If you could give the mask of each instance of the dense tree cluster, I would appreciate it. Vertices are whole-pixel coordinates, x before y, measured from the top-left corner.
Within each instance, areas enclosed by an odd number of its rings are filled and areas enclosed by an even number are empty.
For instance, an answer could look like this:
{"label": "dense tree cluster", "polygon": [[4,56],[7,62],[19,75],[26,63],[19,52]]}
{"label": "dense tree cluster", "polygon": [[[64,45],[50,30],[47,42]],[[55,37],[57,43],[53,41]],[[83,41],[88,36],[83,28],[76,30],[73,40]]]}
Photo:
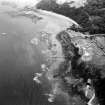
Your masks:
{"label": "dense tree cluster", "polygon": [[85,32],[89,32],[91,34],[100,34],[105,33],[105,28],[104,30],[105,26],[105,1],[103,0],[87,0],[87,2],[84,7],[74,8],[76,7],[70,7],[70,3],[72,4],[74,2],[67,3],[65,3],[61,5],[56,3],[56,0],[42,0],[41,2],[37,4],[37,8],[43,9],[46,10],[55,12],[66,16],[73,19],[74,20],[83,28],[78,30]]}

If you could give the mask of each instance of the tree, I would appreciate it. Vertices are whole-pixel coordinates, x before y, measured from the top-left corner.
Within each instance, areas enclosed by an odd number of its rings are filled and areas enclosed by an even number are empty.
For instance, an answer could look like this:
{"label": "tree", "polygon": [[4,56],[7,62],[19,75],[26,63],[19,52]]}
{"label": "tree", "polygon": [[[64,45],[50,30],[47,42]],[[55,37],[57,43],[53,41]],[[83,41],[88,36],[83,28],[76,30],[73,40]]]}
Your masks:
{"label": "tree", "polygon": [[87,0],[87,2],[84,7],[74,8],[76,7],[70,7],[70,3],[65,3],[61,5],[60,3],[60,5],[56,3],[56,0],[42,0],[42,1],[38,3],[37,8],[44,9],[44,10],[53,11],[53,12],[61,14],[66,16],[76,21],[82,28],[83,29],[79,29],[83,32],[89,32],[91,34],[104,34],[105,32],[105,1],[103,0]]}

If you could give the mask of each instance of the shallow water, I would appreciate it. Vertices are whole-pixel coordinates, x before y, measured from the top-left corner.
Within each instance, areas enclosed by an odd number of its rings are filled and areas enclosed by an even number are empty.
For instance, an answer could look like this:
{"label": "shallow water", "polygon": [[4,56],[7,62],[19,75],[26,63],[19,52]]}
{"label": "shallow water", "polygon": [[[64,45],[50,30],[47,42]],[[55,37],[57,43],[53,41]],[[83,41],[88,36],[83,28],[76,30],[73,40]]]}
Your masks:
{"label": "shallow water", "polygon": [[36,47],[31,45],[30,41],[33,37],[38,29],[35,29],[36,27],[32,22],[31,20],[23,17],[14,19],[6,14],[2,13],[4,11],[0,11],[0,101],[0,105],[45,105],[42,103],[46,103],[47,101],[47,99],[43,96],[41,85],[36,84],[33,80],[33,77],[34,73],[39,71],[40,73],[40,66],[44,61],[43,57],[40,52],[40,51],[41,50]]}
{"label": "shallow water", "polygon": [[[51,103],[48,102],[48,96],[45,96],[46,92],[49,92],[49,85],[46,79],[47,78],[42,78],[43,84],[38,84],[33,81],[33,76],[34,78],[35,73],[39,72],[40,74],[41,70],[41,64],[47,63],[46,58],[46,56],[41,52],[46,49],[46,46],[42,43],[40,43],[42,44],[37,46],[31,43],[31,40],[38,36],[38,32],[42,31],[46,31],[50,32],[55,35],[57,33],[63,29],[68,26],[64,21],[64,23],[60,22],[56,23],[55,24],[56,16],[54,18],[48,14],[48,16],[44,13],[44,19],[40,22],[35,24],[29,17],[22,16],[14,17],[3,12],[6,11],[15,11],[15,8],[0,6],[0,105],[65,105],[64,101],[60,99],[59,100],[55,100],[55,102]],[[72,24],[72,22],[69,23]]]}

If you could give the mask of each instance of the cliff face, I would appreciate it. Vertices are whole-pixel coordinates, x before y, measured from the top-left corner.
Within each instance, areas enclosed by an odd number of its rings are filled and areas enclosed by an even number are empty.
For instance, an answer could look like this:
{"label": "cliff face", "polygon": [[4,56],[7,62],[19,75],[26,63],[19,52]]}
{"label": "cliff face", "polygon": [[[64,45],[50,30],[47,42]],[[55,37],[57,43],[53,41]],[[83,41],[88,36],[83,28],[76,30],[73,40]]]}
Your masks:
{"label": "cliff face", "polygon": [[[59,42],[60,42],[62,47],[64,58],[65,59],[61,64],[58,69],[59,69],[58,77],[62,78],[63,82],[64,82],[62,86],[66,92],[71,96],[69,97],[74,97],[72,99],[74,103],[78,102],[81,100],[82,103],[81,104],[85,105],[85,103],[92,103],[92,105],[97,104],[94,102],[97,102],[96,97],[98,97],[96,88],[98,89],[96,85],[99,81],[104,78],[104,74],[105,68],[104,70],[105,62],[104,49],[101,48],[104,48],[104,44],[103,44],[105,41],[104,36],[95,36],[85,35],[81,33],[72,31],[73,30],[66,30],[61,32],[57,35],[57,38]],[[86,84],[88,84],[91,89],[89,91]],[[92,97],[88,97],[89,94]],[[88,83],[88,81],[92,81],[90,82]],[[100,100],[101,99],[97,100],[100,101]],[[89,92],[90,91],[92,92]]]}
{"label": "cliff face", "polygon": [[[50,40],[48,44],[48,45],[51,44],[48,51],[50,52],[50,54],[46,53],[50,63],[48,72],[46,72],[46,76],[48,79],[52,87],[52,91],[51,92],[54,96],[55,97],[59,97],[59,95],[65,99],[67,103],[73,105],[71,104],[76,103],[77,105],[81,105],[81,104],[85,105],[87,103],[91,103],[94,105],[98,105],[98,101],[102,100],[100,99],[96,100],[100,93],[97,87],[98,83],[104,79],[104,73],[105,69],[104,68],[105,64],[104,51],[104,44],[102,43],[105,43],[104,36],[92,36],[80,33],[81,32],[76,32],[69,28],[61,31],[54,35],[48,34]],[[47,35],[46,32],[45,35]],[[97,92],[98,90],[98,94]]]}

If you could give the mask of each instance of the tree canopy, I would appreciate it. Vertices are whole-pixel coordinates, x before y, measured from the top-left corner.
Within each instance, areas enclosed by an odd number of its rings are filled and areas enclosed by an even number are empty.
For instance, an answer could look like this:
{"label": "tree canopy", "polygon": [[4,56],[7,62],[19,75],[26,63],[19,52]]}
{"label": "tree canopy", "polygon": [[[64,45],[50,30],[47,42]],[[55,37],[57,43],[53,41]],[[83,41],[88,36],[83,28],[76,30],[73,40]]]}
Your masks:
{"label": "tree canopy", "polygon": [[73,7],[70,6],[70,3],[72,4],[74,2],[66,3],[65,3],[61,5],[62,4],[58,4],[57,5],[56,0],[43,0],[37,4],[37,8],[42,9],[49,11],[53,11],[53,12],[61,14],[66,16],[76,21],[76,22],[83,28],[79,30],[85,32],[89,32],[91,34],[104,34],[105,32],[105,1],[103,0],[87,0],[87,4],[86,2],[85,6],[77,8]]}

